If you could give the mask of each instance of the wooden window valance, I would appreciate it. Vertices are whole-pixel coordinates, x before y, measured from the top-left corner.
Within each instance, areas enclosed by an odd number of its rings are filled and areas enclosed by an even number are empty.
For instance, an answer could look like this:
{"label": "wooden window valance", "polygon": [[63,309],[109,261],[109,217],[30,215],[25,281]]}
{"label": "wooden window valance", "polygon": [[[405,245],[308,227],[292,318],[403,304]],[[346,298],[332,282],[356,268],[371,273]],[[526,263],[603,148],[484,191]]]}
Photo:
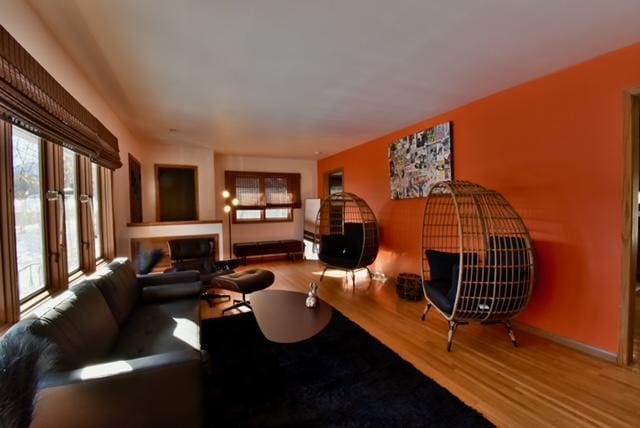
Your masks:
{"label": "wooden window valance", "polygon": [[63,145],[89,158],[93,161],[107,168],[114,169],[121,167],[117,138],[94,116],[71,95],[0,25],[0,118],[26,129],[52,142]]}

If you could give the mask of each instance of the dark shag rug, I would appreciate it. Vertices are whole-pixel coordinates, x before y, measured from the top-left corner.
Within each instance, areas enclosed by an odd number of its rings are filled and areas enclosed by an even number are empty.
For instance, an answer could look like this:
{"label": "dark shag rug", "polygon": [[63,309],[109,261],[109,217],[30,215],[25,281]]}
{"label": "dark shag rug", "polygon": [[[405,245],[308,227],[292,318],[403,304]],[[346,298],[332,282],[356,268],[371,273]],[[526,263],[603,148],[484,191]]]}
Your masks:
{"label": "dark shag rug", "polygon": [[252,314],[226,319],[205,320],[202,325],[203,343],[210,355],[212,370],[206,381],[206,426],[351,426],[355,427],[378,426],[413,426],[482,427],[491,425],[483,416],[419,371],[356,324],[334,309],[332,320],[323,332],[311,339],[295,344],[277,344],[270,342],[263,337]]}

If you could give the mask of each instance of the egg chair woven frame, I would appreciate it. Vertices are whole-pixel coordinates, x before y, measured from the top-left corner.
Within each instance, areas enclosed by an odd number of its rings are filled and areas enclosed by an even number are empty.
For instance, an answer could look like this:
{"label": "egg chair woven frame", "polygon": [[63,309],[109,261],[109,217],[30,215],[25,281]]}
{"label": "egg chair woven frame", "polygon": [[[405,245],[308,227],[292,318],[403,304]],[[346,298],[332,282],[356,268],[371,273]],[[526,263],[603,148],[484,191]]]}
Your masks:
{"label": "egg chair woven frame", "polygon": [[376,259],[379,247],[379,234],[377,221],[374,213],[363,199],[352,193],[337,193],[329,196],[322,202],[316,218],[315,233],[315,248],[320,260],[326,265],[319,280],[324,278],[326,270],[330,268],[343,270],[348,274],[350,273],[355,288],[355,270],[366,269],[371,279],[371,273],[368,267]]}
{"label": "egg chair woven frame", "polygon": [[444,181],[433,186],[427,198],[424,214],[422,240],[422,261],[423,289],[427,302],[422,317],[423,321],[433,305],[449,321],[448,350],[450,350],[457,326],[471,322],[500,323],[506,327],[513,344],[517,345],[510,321],[524,309],[529,302],[535,279],[535,260],[531,237],[522,219],[502,195],[497,192],[467,181]]}

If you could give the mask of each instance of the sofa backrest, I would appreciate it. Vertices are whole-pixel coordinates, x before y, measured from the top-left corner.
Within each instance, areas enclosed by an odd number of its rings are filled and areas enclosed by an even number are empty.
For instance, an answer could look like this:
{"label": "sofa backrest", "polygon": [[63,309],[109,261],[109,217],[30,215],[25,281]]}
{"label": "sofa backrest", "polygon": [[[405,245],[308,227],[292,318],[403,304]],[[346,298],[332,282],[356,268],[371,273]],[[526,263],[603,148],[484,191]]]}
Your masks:
{"label": "sofa backrest", "polygon": [[102,269],[88,280],[95,284],[102,294],[118,324],[122,325],[130,314],[138,302],[141,292],[134,269],[128,259],[124,258],[117,258],[108,264],[106,268]]}
{"label": "sofa backrest", "polygon": [[46,312],[30,325],[30,331],[37,336],[49,339],[56,344],[61,362],[66,367],[75,368],[90,362],[96,361],[110,350],[113,346],[119,331],[117,323],[100,291],[90,282],[85,282],[72,288],[70,296]]}

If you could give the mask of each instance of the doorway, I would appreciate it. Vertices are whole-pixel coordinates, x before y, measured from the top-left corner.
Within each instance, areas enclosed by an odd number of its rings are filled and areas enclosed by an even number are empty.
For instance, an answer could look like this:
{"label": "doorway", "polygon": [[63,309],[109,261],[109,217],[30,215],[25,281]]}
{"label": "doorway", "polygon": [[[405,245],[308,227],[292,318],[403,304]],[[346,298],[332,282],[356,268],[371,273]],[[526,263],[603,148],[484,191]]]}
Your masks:
{"label": "doorway", "polygon": [[623,142],[624,156],[623,179],[624,192],[623,199],[623,232],[622,236],[623,252],[622,268],[623,276],[622,280],[620,338],[618,353],[618,364],[625,365],[637,364],[640,357],[640,292],[638,276],[640,272],[640,255],[638,249],[640,238],[640,209],[639,205],[640,193],[640,87],[624,92],[624,117]]}
{"label": "doorway", "polygon": [[139,161],[129,153],[128,155],[129,177],[130,217],[131,223],[142,223],[143,221],[141,171],[141,165]]}
{"label": "doorway", "polygon": [[326,178],[325,183],[325,198],[333,194],[340,193],[344,192],[344,174],[343,169],[338,169],[333,171],[327,172],[325,175]]}

